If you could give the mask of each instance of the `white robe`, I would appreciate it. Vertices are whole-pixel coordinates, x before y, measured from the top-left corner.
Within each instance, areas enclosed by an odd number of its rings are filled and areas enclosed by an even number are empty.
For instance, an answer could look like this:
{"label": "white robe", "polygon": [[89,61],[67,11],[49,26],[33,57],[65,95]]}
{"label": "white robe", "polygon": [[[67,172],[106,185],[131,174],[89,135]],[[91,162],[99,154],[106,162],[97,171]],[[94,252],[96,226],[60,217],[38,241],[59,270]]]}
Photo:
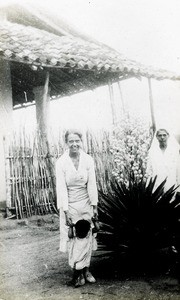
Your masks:
{"label": "white robe", "polygon": [[173,185],[178,186],[180,182],[180,176],[179,178],[180,170],[180,158],[179,147],[178,143],[174,142],[172,143],[170,137],[167,142],[167,147],[164,152],[161,150],[157,141],[155,141],[149,151],[147,163],[147,173],[148,177],[152,177],[153,179],[156,175],[157,176],[156,185],[155,183],[155,188],[159,185],[166,179],[165,190],[164,188],[165,191],[172,187]]}
{"label": "white robe", "polygon": [[[95,174],[93,158],[81,150],[80,155],[79,165],[77,171],[69,155],[69,151],[67,151],[57,160],[56,167],[56,178],[57,200],[57,205],[60,210],[60,251],[64,252],[69,251],[69,263],[72,268],[80,269],[86,266],[89,266],[90,260],[91,252],[97,248],[94,237],[91,230],[88,237],[83,239],[74,238],[68,239],[68,228],[65,224],[65,216],[64,211],[68,210],[74,224],[79,220],[83,219],[91,221],[93,214],[93,209],[92,205],[97,205],[98,197]],[[83,255],[82,259],[79,258]]]}

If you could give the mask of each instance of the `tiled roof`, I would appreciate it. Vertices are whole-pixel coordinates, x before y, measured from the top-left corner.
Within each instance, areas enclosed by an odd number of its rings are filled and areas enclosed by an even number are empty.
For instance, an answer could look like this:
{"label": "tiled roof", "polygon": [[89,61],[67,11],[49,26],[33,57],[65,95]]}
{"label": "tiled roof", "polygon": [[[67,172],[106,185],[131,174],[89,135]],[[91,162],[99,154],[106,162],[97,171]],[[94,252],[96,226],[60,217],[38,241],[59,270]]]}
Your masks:
{"label": "tiled roof", "polygon": [[0,23],[0,57],[1,57],[7,60],[42,67],[49,67],[55,69],[63,69],[86,70],[93,71],[97,73],[114,73],[117,77],[120,76],[129,74],[131,76],[141,76],[152,77],[158,79],[168,79],[179,80],[180,76],[173,73],[162,70],[155,70],[144,66],[131,60],[126,59],[114,50],[106,46],[101,46],[98,44],[84,40],[80,38],[67,36],[58,36],[51,33],[28,26],[21,25],[5,21]]}

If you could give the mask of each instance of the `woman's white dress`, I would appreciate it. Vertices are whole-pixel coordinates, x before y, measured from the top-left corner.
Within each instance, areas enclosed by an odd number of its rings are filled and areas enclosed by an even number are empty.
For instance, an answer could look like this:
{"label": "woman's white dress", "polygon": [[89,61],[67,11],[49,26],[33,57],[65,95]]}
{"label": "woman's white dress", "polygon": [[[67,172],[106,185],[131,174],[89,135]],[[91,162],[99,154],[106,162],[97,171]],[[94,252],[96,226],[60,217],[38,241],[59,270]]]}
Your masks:
{"label": "woman's white dress", "polygon": [[91,252],[96,249],[97,245],[96,246],[95,238],[92,234],[92,229],[86,238],[80,239],[76,237],[69,239],[68,236],[68,228],[65,224],[65,216],[64,211],[68,210],[74,224],[81,219],[89,220],[90,222],[93,215],[93,209],[92,205],[97,205],[98,197],[94,166],[94,162],[91,156],[90,156],[81,150],[78,169],[76,169],[69,155],[69,149],[59,158],[56,164],[56,178],[57,200],[57,205],[60,210],[60,251],[64,252],[69,251],[69,264],[72,268],[81,269],[89,266],[91,257]]}

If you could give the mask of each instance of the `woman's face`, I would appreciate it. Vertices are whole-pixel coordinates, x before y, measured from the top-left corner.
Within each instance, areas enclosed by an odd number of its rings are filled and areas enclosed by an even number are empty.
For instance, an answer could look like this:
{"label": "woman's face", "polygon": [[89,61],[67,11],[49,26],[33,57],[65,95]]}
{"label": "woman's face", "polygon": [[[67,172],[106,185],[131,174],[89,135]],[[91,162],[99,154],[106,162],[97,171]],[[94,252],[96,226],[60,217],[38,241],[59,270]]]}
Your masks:
{"label": "woman's face", "polygon": [[71,133],[71,134],[68,135],[67,142],[68,147],[70,151],[70,152],[74,154],[79,152],[79,150],[81,147],[81,141],[80,137],[76,134]]}
{"label": "woman's face", "polygon": [[157,136],[157,138],[159,142],[160,147],[166,147],[167,145],[167,141],[169,136],[166,131],[162,130],[159,130]]}

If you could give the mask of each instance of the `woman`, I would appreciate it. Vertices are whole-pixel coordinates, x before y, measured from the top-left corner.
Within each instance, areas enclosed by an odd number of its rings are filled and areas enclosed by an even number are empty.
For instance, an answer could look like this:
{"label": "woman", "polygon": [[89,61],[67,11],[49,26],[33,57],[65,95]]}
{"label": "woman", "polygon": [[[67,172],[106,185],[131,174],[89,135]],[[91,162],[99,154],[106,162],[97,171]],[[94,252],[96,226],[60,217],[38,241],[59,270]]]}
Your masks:
{"label": "woman", "polygon": [[[65,137],[65,141],[68,147],[68,149],[58,160],[56,164],[56,175],[57,197],[57,205],[60,210],[60,251],[64,252],[68,251],[69,257],[69,264],[74,271],[73,282],[76,287],[84,285],[86,281],[92,283],[96,281],[89,270],[92,250],[96,250],[97,246],[95,242],[95,238],[92,232],[92,218],[97,216],[97,207],[98,197],[93,159],[82,150],[82,134],[76,130],[66,131]],[[80,220],[85,220],[90,222],[90,229],[86,237],[80,239],[76,236],[69,238],[68,233],[69,228],[75,224]]]}
{"label": "woman", "polygon": [[166,178],[165,191],[172,187],[174,184],[176,188],[179,184],[179,157],[180,159],[179,151],[180,147],[175,138],[171,137],[166,129],[159,129],[156,133],[155,137],[150,148],[148,157],[147,166],[147,173],[148,177],[153,177],[157,176],[155,188],[163,182]]}

